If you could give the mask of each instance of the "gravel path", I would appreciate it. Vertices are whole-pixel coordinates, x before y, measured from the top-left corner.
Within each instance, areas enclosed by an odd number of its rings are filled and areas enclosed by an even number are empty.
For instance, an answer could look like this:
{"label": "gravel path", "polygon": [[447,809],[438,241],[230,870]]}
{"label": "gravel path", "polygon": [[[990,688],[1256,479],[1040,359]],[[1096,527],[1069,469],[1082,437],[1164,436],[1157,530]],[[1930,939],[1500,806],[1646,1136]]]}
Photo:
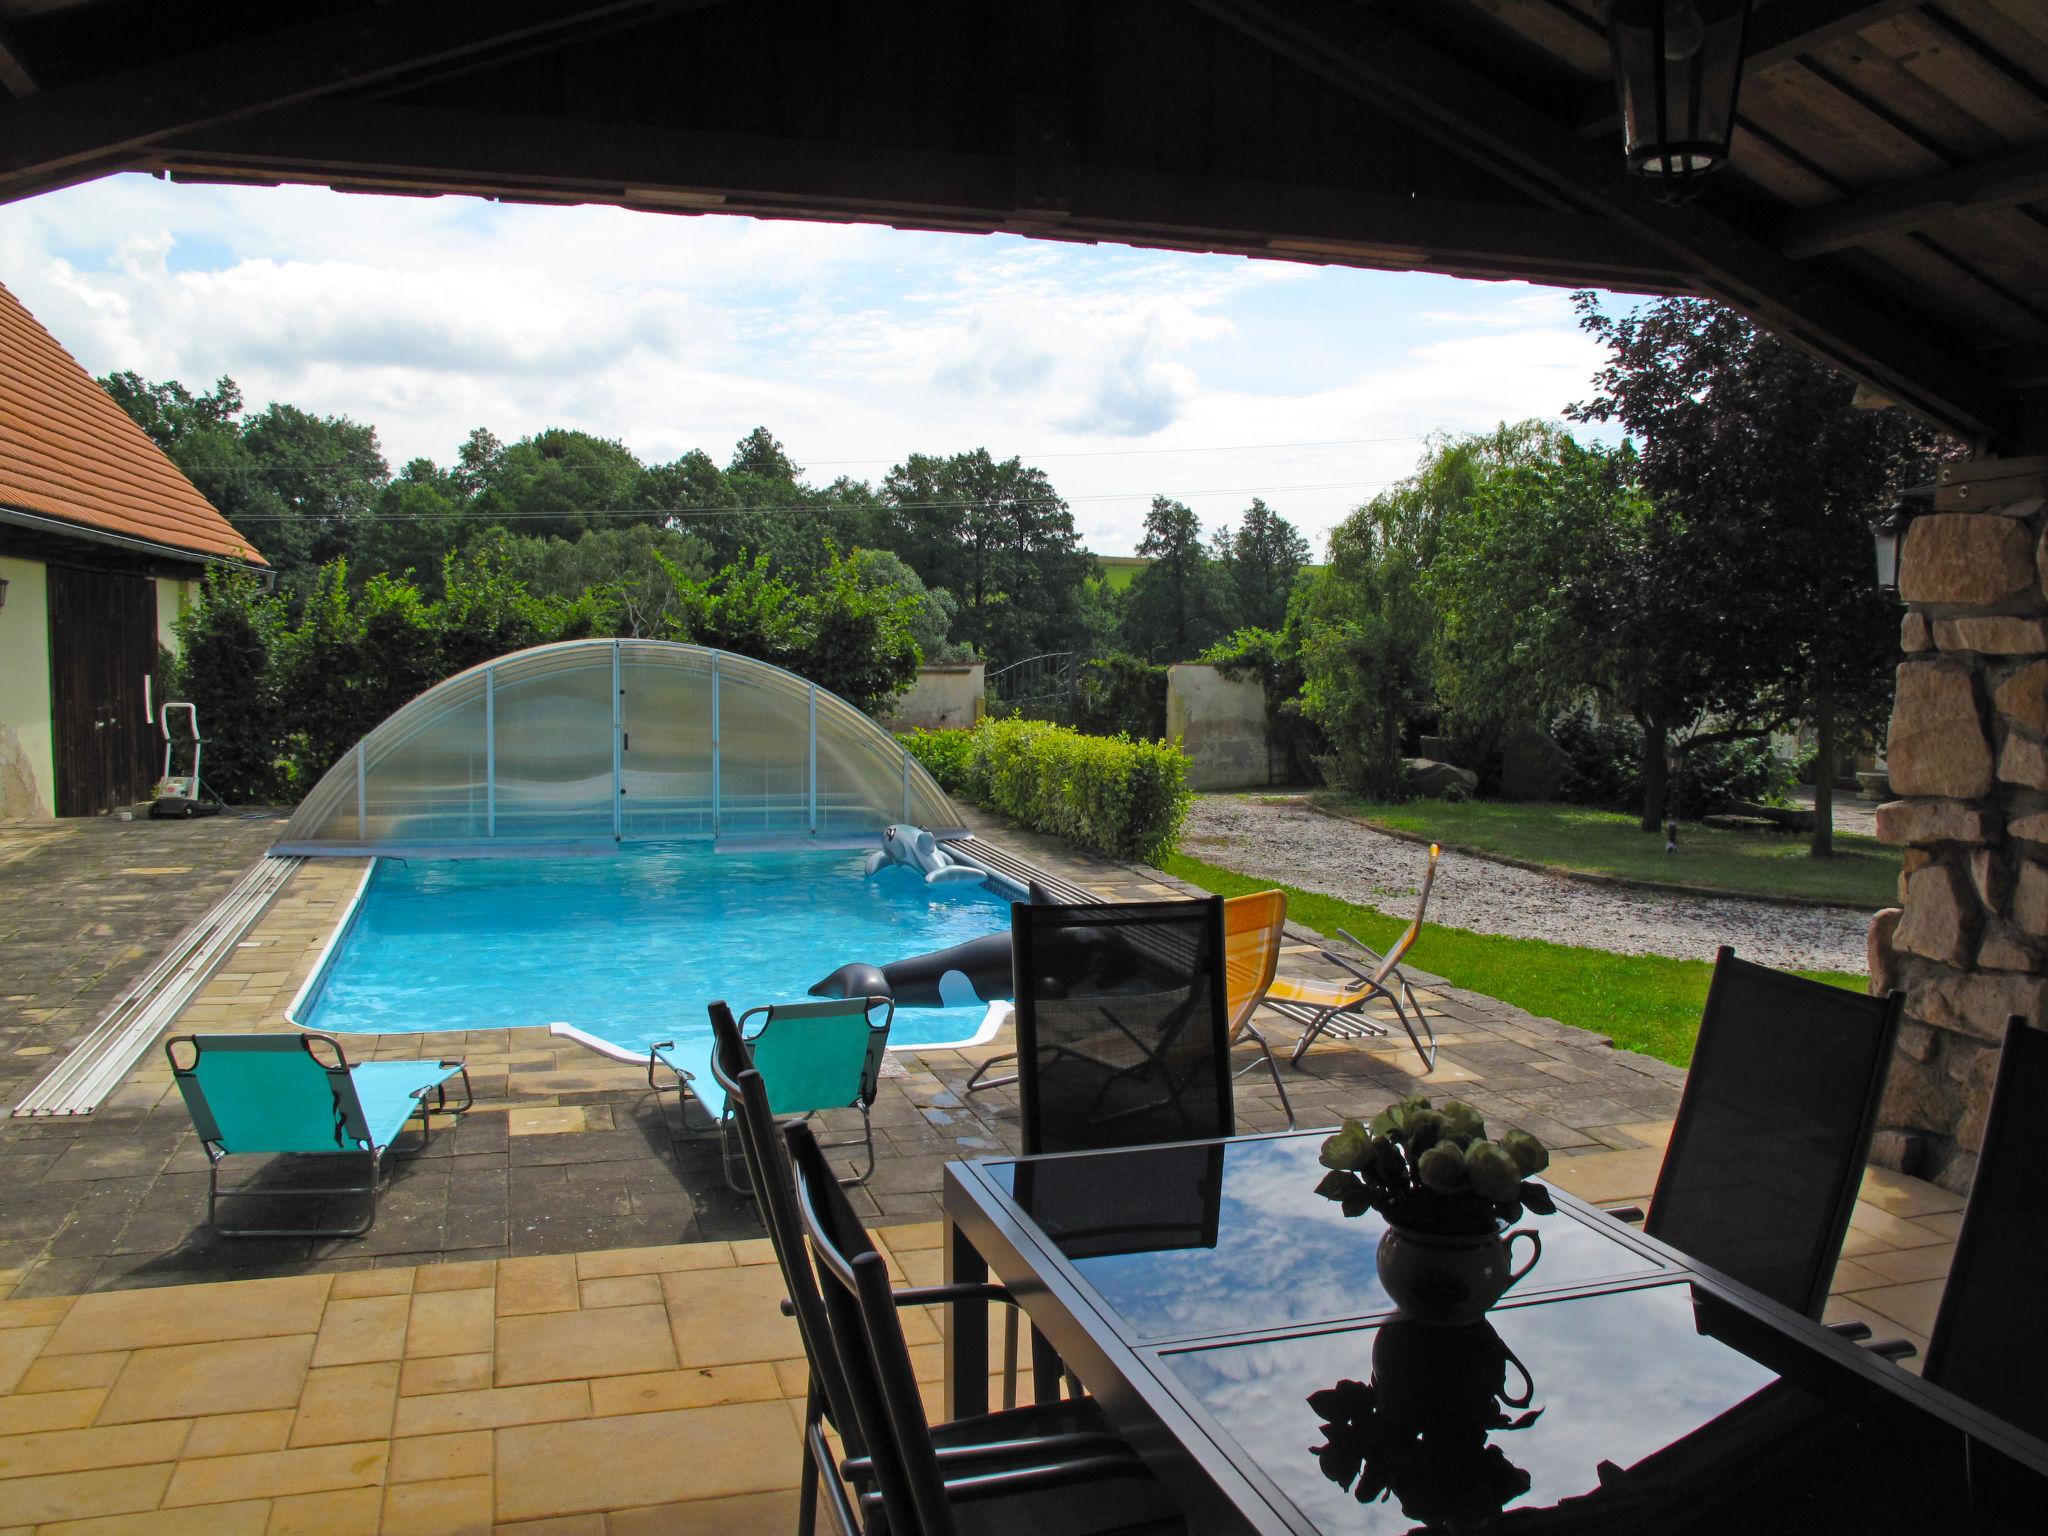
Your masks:
{"label": "gravel path", "polygon": [[[1428,914],[1432,922],[1494,934],[1538,938],[1625,953],[1647,953],[1711,960],[1719,943],[1730,943],[1745,958],[1777,967],[1862,972],[1869,913],[1850,909],[1785,907],[1739,898],[1708,898],[1636,891],[1560,878],[1447,852],[1439,867]],[[1185,852],[1207,861],[1404,917],[1411,916],[1417,882],[1426,857],[1420,846],[1300,807],[1222,795],[1197,796],[1182,840]]]}

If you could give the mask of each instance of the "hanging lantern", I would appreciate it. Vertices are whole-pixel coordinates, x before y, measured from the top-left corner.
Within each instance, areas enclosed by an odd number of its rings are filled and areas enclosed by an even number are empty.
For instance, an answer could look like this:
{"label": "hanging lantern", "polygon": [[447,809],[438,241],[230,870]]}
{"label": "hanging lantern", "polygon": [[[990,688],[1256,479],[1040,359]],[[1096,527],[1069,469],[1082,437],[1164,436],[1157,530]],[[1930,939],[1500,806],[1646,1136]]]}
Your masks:
{"label": "hanging lantern", "polygon": [[1629,168],[1676,197],[1691,196],[1703,176],[1727,162],[1742,72],[1749,0],[1611,0],[1606,17]]}

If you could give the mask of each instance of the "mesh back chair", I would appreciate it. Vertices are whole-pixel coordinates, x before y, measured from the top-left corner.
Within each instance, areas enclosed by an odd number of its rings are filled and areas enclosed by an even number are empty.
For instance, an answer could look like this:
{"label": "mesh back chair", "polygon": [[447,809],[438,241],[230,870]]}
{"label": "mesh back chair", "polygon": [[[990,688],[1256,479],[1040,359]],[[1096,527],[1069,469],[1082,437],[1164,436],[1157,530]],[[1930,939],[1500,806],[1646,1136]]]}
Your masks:
{"label": "mesh back chair", "polygon": [[1025,1153],[1087,1150],[1228,1136],[1234,1129],[1222,900],[1215,899],[1079,906],[1015,904],[1012,909],[1016,1015],[1023,1138]]}
{"label": "mesh back chair", "polygon": [[[837,1428],[853,1454],[859,1451],[858,1429],[848,1407],[847,1390],[837,1362],[824,1305],[805,1245],[785,1143],[778,1130],[764,1078],[754,1070],[736,1020],[724,1002],[710,1005],[714,1047],[706,1065],[726,1098],[788,1296],[784,1311],[796,1319],[810,1369],[800,1488],[803,1532],[812,1529],[821,1484],[841,1531],[854,1531],[858,1520],[837,1473],[824,1432],[827,1425]],[[1055,1404],[1046,1409],[1030,1408],[941,1426],[937,1435],[948,1446],[1024,1438],[1101,1427],[1073,1404]],[[1007,1289],[986,1282],[897,1288],[892,1294],[898,1306],[1011,1303]],[[1015,1349],[1005,1362],[1006,1393],[1014,1397]]]}
{"label": "mesh back chair", "polygon": [[2009,1021],[1973,1183],[1925,1359],[1923,1376],[2031,1435],[2048,1440],[2048,1395],[2042,1377],[2048,1369],[2048,1310],[2041,1305],[2039,1278],[2048,1259],[2048,1168],[2039,1142],[2042,1108],[2048,1104],[2048,1034],[2017,1015]]}
{"label": "mesh back chair", "polygon": [[[418,1150],[425,1145],[431,1113],[447,1111],[446,1081],[460,1075],[465,1099],[454,1112],[469,1108],[471,1098],[465,1064],[460,1061],[403,1060],[350,1064],[339,1041],[320,1033],[182,1036],[166,1040],[164,1050],[209,1162],[209,1224],[224,1236],[361,1236],[373,1226],[382,1180],[382,1159],[415,1115],[421,1120]],[[367,1195],[368,1210],[359,1226],[298,1228],[226,1227],[217,1217],[221,1199]],[[220,1188],[219,1171],[227,1156],[363,1157],[367,1178],[358,1185]]]}
{"label": "mesh back chair", "polygon": [[[816,1280],[851,1415],[849,1446],[861,1445],[839,1468],[857,1490],[862,1529],[897,1536],[1006,1536],[1057,1532],[1062,1536],[1161,1536],[1186,1529],[1183,1517],[1127,1444],[1110,1432],[1092,1402],[1072,1402],[934,1427],[927,1420],[884,1260],[833,1178],[807,1125],[792,1122],[781,1128],[793,1169],[794,1201],[810,1244]],[[1005,1433],[1052,1411],[1073,1427],[1053,1434]],[[983,1432],[965,1444],[947,1433],[967,1426]]]}
{"label": "mesh back chair", "polygon": [[[1270,1045],[1252,1020],[1274,979],[1284,934],[1286,900],[1284,892],[1274,890],[1225,899],[1226,968],[1231,1046],[1249,1041],[1257,1046],[1261,1055],[1235,1071],[1239,1077],[1263,1062],[1271,1076],[1290,1130],[1296,1127],[1294,1112]],[[995,1055],[978,1064],[965,1086],[970,1093],[1015,1083],[1018,1076],[985,1077],[990,1068],[1018,1059],[1015,1051]],[[1032,889],[1034,905],[1041,901],[1042,894],[1035,884]]]}
{"label": "mesh back chair", "polygon": [[1795,1311],[1818,1319],[1861,1181],[1902,1001],[1899,993],[1874,998],[1741,961],[1725,945],[1719,950],[1695,1052],[1645,1226],[1645,1231]]}

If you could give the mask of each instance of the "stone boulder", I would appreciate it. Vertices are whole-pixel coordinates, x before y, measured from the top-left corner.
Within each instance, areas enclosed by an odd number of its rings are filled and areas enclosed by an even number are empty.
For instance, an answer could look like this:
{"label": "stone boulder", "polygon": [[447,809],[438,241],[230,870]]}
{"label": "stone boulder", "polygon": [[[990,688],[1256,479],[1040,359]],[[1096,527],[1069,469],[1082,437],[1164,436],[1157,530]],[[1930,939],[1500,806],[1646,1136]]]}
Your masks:
{"label": "stone boulder", "polygon": [[2006,517],[1971,512],[1916,517],[1908,529],[1900,570],[1900,597],[1908,603],[1989,606],[2017,596],[2034,586],[2035,552],[2027,525]]}
{"label": "stone boulder", "polygon": [[1418,795],[1427,798],[1462,800],[1471,798],[1477,789],[1478,775],[1474,772],[1447,763],[1425,758],[1403,759],[1409,786]]}
{"label": "stone boulder", "polygon": [[1944,797],[1967,801],[1987,798],[1993,786],[1993,759],[1969,670],[1958,663],[1944,662],[1909,662],[1897,668],[1897,684],[1887,752],[1890,782],[1895,792],[1906,797]]}
{"label": "stone boulder", "polygon": [[1424,735],[1418,740],[1419,758],[1446,763],[1453,762],[1455,755],[1451,738],[1437,735]]}
{"label": "stone boulder", "polygon": [[1569,755],[1544,731],[1534,725],[1524,725],[1511,732],[1503,744],[1500,793],[1508,800],[1551,801],[1569,776],[1572,765]]}

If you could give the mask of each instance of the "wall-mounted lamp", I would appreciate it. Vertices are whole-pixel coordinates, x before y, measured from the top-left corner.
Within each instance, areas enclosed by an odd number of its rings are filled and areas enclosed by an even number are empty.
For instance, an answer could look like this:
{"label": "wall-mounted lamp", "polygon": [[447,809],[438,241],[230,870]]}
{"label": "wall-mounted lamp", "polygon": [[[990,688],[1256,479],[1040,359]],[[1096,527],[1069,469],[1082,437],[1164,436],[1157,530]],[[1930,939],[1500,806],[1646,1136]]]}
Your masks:
{"label": "wall-mounted lamp", "polygon": [[1896,597],[1899,592],[1899,576],[1904,542],[1912,520],[1931,506],[1935,489],[1934,482],[1903,491],[1898,500],[1872,528],[1878,590]]}
{"label": "wall-mounted lamp", "polygon": [[1605,15],[1629,168],[1676,199],[1696,193],[1700,178],[1727,162],[1741,81],[1749,0],[1611,0]]}

